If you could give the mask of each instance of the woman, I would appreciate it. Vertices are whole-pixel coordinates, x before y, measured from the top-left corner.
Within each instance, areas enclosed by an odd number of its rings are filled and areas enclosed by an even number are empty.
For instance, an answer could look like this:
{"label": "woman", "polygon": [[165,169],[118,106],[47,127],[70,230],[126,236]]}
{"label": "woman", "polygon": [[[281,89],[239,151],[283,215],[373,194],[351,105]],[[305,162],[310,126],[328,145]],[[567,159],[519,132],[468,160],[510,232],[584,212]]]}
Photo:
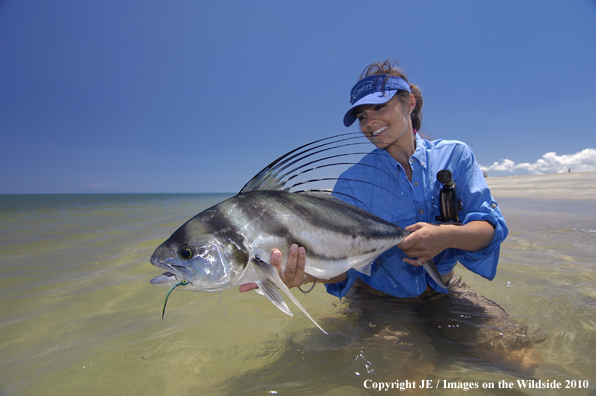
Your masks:
{"label": "woman", "polygon": [[[462,142],[445,140],[427,141],[417,132],[421,126],[422,96],[417,86],[409,83],[404,73],[386,61],[368,65],[351,91],[351,106],[343,118],[345,127],[358,122],[362,132],[376,148],[341,175],[334,189],[334,196],[400,226],[411,233],[399,245],[383,253],[372,266],[370,276],[351,270],[332,279],[317,279],[304,273],[306,250],[295,245],[291,246],[285,269],[281,274],[282,254],[277,249],[272,252],[271,262],[289,288],[314,282],[325,283],[328,293],[342,298],[347,295],[351,310],[360,310],[359,320],[365,329],[369,323],[375,323],[374,334],[369,337],[368,346],[383,338],[379,348],[395,356],[394,346],[407,354],[404,373],[411,378],[425,378],[433,369],[434,350],[428,346],[438,342],[445,348],[452,348],[456,351],[468,350],[473,354],[521,372],[533,373],[541,357],[535,350],[527,348],[532,341],[539,342],[545,338],[538,332],[529,337],[525,327],[513,322],[500,305],[475,293],[452,272],[458,261],[469,270],[490,280],[495,277],[501,244],[508,234],[508,228],[470,148]],[[461,205],[458,223],[440,223],[439,194],[442,185],[437,179],[437,173],[445,168],[451,171]],[[420,263],[433,259],[448,289],[443,288],[430,278]],[[257,285],[242,285],[240,292],[254,289]],[[427,338],[428,343],[421,342],[420,334]]]}
{"label": "woman", "polygon": [[[396,297],[416,297],[426,292],[448,293],[427,275],[421,264],[433,258],[446,285],[453,284],[453,268],[458,261],[470,270],[490,280],[495,277],[500,245],[507,235],[507,227],[500,211],[492,197],[479,167],[470,148],[462,142],[441,140],[430,141],[422,138],[417,132],[421,126],[422,96],[417,86],[408,83],[404,73],[387,61],[368,65],[351,91],[351,106],[344,118],[344,125],[349,127],[357,120],[363,133],[376,148],[359,162],[365,166],[355,165],[342,174],[334,189],[335,196],[400,226],[412,233],[396,247],[386,252],[377,259],[369,277],[352,270],[333,279],[316,281],[327,284],[327,292],[340,297],[344,297],[354,284],[367,291],[377,291]],[[462,202],[462,209],[459,214],[462,223],[438,223],[435,219],[439,214],[439,191],[442,185],[436,179],[437,172],[446,168],[452,172],[458,195]],[[281,276],[288,287],[296,287],[315,281],[314,277],[304,273],[305,250],[293,244],[290,250],[285,271]],[[273,250],[271,262],[276,268],[281,268],[281,253]],[[241,291],[253,290],[256,285],[243,285]],[[390,179],[387,174],[396,176]]]}

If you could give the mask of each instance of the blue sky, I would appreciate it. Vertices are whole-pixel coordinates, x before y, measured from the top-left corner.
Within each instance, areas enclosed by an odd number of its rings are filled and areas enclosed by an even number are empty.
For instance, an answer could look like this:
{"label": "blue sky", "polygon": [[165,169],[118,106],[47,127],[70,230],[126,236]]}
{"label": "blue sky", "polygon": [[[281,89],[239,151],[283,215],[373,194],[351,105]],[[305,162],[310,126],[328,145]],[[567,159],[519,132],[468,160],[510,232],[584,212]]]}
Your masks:
{"label": "blue sky", "polygon": [[472,147],[480,164],[493,176],[541,172],[549,173],[573,163],[573,170],[596,170],[596,1],[590,0],[495,1],[320,1],[109,1],[87,2],[76,0],[46,1],[0,0],[0,193],[236,192],[261,168],[287,150],[314,139],[357,129],[344,127],[341,120],[348,105],[349,90],[366,64],[392,56],[399,61],[412,81],[421,87],[425,100],[422,132],[435,138],[463,140]]}

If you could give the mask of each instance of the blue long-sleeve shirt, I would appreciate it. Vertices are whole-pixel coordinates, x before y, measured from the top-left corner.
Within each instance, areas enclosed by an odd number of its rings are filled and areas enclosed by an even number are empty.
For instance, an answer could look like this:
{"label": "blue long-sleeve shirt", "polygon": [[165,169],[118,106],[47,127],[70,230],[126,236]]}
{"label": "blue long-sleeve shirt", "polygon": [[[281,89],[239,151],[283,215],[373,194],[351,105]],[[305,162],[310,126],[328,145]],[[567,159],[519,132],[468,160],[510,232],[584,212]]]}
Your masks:
{"label": "blue long-sleeve shirt", "polygon": [[[507,237],[508,229],[503,216],[489,190],[484,177],[469,146],[461,142],[446,140],[427,141],[416,134],[417,149],[410,159],[413,181],[409,181],[402,166],[383,149],[375,149],[341,175],[334,189],[334,195],[338,198],[372,213],[403,228],[418,222],[437,223],[436,217],[440,215],[439,192],[443,185],[435,178],[441,169],[448,169],[452,172],[458,198],[462,201],[463,209],[458,212],[461,224],[479,220],[487,221],[495,227],[493,240],[489,246],[479,251],[470,252],[450,247],[433,258],[441,275],[449,274],[458,262],[471,271],[492,281],[496,274],[501,242]],[[351,269],[347,274],[347,279],[339,283],[326,285],[328,292],[341,298],[347,293],[358,277],[377,290],[398,297],[416,297],[425,291],[427,283],[434,289],[441,292],[448,292],[434,282],[422,267],[411,266],[402,260],[406,255],[396,246],[381,255],[373,264],[370,277]]]}

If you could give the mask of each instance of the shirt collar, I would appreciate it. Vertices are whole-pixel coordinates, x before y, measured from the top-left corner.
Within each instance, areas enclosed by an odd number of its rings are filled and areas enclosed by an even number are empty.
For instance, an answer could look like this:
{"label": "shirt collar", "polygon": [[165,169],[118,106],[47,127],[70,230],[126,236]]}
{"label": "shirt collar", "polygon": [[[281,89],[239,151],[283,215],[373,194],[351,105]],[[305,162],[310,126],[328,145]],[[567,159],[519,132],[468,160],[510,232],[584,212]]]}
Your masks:
{"label": "shirt collar", "polygon": [[419,163],[423,168],[427,169],[427,153],[424,147],[424,140],[420,137],[419,133],[415,133],[416,143],[416,149],[414,153],[411,157],[417,159]]}
{"label": "shirt collar", "polygon": [[[415,133],[416,143],[416,149],[410,159],[416,159],[419,163],[424,169],[428,169],[427,152],[425,148],[425,140],[420,137],[419,133]],[[382,156],[377,158],[385,158],[386,161],[388,161],[395,166],[398,162],[384,149],[377,148],[373,151]]]}

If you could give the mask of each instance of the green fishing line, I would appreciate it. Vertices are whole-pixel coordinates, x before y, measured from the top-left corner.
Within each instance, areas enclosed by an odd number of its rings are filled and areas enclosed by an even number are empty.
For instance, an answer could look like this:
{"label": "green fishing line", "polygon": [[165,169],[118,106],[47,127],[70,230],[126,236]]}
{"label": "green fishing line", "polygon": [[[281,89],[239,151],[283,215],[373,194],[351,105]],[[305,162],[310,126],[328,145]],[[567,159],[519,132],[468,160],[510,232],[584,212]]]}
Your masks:
{"label": "green fishing line", "polygon": [[177,282],[172,285],[167,294],[165,299],[162,314],[162,320],[164,319],[165,311],[167,302],[170,295],[173,290],[177,287],[181,285],[185,285],[189,283],[188,282],[187,280],[184,280]]}

